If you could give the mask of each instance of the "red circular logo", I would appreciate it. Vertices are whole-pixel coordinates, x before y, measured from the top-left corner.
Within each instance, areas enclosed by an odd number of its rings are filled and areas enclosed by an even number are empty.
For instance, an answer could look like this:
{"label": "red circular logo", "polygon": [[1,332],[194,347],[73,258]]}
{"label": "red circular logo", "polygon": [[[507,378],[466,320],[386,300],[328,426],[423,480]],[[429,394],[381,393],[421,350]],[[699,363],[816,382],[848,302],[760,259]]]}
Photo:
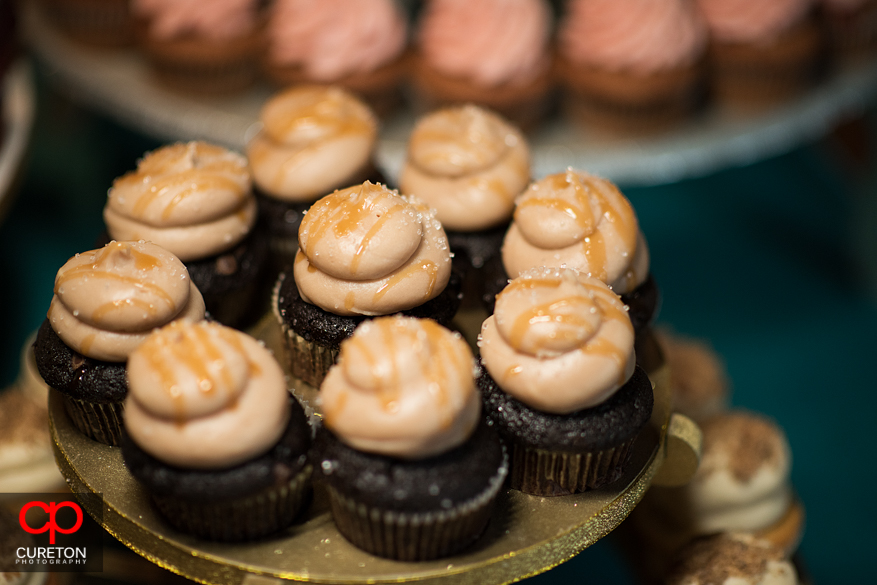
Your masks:
{"label": "red circular logo", "polygon": [[[39,501],[31,501],[23,506],[19,515],[19,521],[22,528],[27,532],[33,534],[39,534],[49,531],[50,540],[50,544],[55,544],[55,536],[56,532],[64,534],[71,534],[77,531],[81,526],[83,522],[83,514],[79,505],[74,502],[68,501],[46,503]],[[34,528],[28,525],[26,519],[26,512],[35,506],[45,511],[48,515],[48,519],[42,527]],[[58,510],[65,507],[69,507],[76,513],[76,521],[72,527],[66,528],[59,526],[56,520],[56,515]]]}

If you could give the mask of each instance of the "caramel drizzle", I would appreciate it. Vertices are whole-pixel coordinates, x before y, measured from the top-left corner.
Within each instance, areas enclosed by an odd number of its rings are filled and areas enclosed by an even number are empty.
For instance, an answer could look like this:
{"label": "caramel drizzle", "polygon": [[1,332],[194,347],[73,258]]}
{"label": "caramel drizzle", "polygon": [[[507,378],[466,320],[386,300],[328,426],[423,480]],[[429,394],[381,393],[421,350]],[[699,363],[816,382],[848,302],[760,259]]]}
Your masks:
{"label": "caramel drizzle", "polygon": [[241,201],[246,199],[247,194],[241,187],[239,183],[228,177],[211,173],[208,166],[197,169],[191,169],[169,176],[160,178],[138,197],[132,209],[132,214],[137,217],[142,216],[153,203],[166,195],[169,190],[179,187],[181,188],[166,205],[162,212],[162,218],[166,219],[171,216],[175,208],[187,198],[203,190],[213,189],[230,191],[237,194]]}
{"label": "caramel drizzle", "polygon": [[86,355],[88,354],[93,344],[96,339],[96,334],[92,333],[85,336],[80,342],[80,349],[79,353]]}
{"label": "caramel drizzle", "polygon": [[349,133],[368,132],[370,128],[367,120],[363,119],[354,112],[339,99],[330,96],[326,99],[319,99],[310,104],[297,108],[288,110],[281,116],[273,115],[270,122],[278,124],[279,133],[287,134],[302,126],[320,126],[330,128],[333,132],[327,138],[333,138]]}
{"label": "caramel drizzle", "polygon": [[[152,339],[152,343],[143,354],[153,370],[158,374],[161,385],[167,392],[174,404],[177,424],[183,424],[187,418],[183,394],[174,391],[177,381],[172,364],[166,353],[171,352],[176,359],[176,363],[181,363],[197,377],[199,390],[206,395],[212,394],[218,386],[217,381],[210,373],[206,365],[211,362],[223,360],[222,350],[214,343],[208,330],[202,326],[194,326],[178,331],[179,336],[158,336]],[[210,328],[218,333],[219,337],[242,355],[246,355],[243,345],[236,333],[217,328]],[[223,366],[219,371],[222,381],[227,387],[232,385],[231,373]],[[261,372],[257,364],[248,359],[247,363],[251,374],[257,375]],[[234,396],[228,406],[229,410],[235,408],[237,400]]]}
{"label": "caramel drizzle", "polygon": [[438,266],[434,263],[428,260],[421,260],[421,261],[409,264],[402,270],[388,278],[378,289],[375,293],[373,298],[375,302],[380,301],[391,289],[410,276],[422,272],[426,272],[429,278],[427,290],[424,296],[424,302],[430,298],[437,282]]}
{"label": "caramel drizzle", "polygon": [[[301,232],[307,234],[308,248],[311,241],[314,245],[327,236],[330,229],[337,239],[343,238],[354,232],[373,212],[381,199],[389,196],[376,189],[374,185],[368,182],[363,184],[355,199],[331,197],[322,200],[306,215]],[[356,250],[350,264],[350,271],[355,274],[370,242],[382,229],[393,214],[408,209],[409,205],[404,200],[400,200],[381,213],[374,224],[363,237]]]}
{"label": "caramel drizzle", "polygon": [[606,282],[608,276],[607,253],[604,237],[597,229],[599,221],[592,208],[590,198],[594,196],[603,212],[602,217],[614,227],[631,253],[636,249],[637,226],[632,207],[614,184],[608,183],[621,205],[621,209],[614,208],[607,196],[594,181],[579,178],[571,173],[546,176],[547,186],[552,192],[562,191],[569,187],[573,187],[574,203],[559,197],[530,197],[518,204],[518,209],[534,206],[550,208],[564,213],[573,219],[586,235],[582,241],[583,251],[588,262],[588,267],[591,275]]}
{"label": "caramel drizzle", "polygon": [[[543,322],[552,322],[562,325],[568,325],[572,327],[584,328],[588,326],[588,322],[578,314],[564,314],[556,312],[562,307],[587,304],[587,299],[580,297],[571,296],[534,306],[523,312],[516,318],[513,324],[509,342],[514,347],[521,347],[524,338],[531,326]],[[575,339],[575,334],[572,330],[556,332],[565,340]]]}
{"label": "caramel drizzle", "polygon": [[[509,342],[512,347],[519,347],[530,325],[548,319],[564,324],[575,326],[587,325],[578,315],[565,315],[553,313],[558,307],[587,302],[584,298],[571,296],[530,308],[517,317],[513,324],[511,338]],[[594,300],[603,313],[604,320],[619,320],[631,327],[629,318],[620,302],[612,298],[615,294],[600,285],[587,283],[581,283],[593,296]],[[624,366],[629,353],[606,339],[598,336],[592,336],[578,349],[585,353],[610,358],[618,364],[620,371],[619,383],[624,383]],[[556,288],[560,286],[562,280],[533,278],[517,280],[510,284],[500,295],[512,290],[519,289],[530,290],[541,287]],[[505,371],[505,379],[520,373],[520,366],[512,366]]]}
{"label": "caramel drizzle", "polygon": [[[454,351],[453,340],[448,338],[440,326],[431,320],[420,320],[428,345],[435,348],[435,352],[422,352],[418,355],[420,368],[429,384],[429,391],[435,397],[438,407],[443,407],[449,402],[448,394],[446,389],[450,381],[448,362],[453,362],[454,368],[467,367],[458,360],[458,352]],[[378,327],[382,343],[381,355],[396,359],[399,340],[408,340],[406,335],[397,335],[399,329],[404,333],[406,324],[392,320],[372,321],[371,326]],[[380,380],[377,396],[382,409],[386,412],[394,412],[402,390],[398,367],[391,367],[388,373],[390,378]],[[377,369],[379,357],[374,353],[364,337],[354,335],[345,343],[361,352],[368,368],[373,371]],[[442,423],[446,428],[453,420],[447,420]],[[339,403],[338,412],[343,407]]]}
{"label": "caramel drizzle", "polygon": [[[172,311],[176,311],[176,306],[171,297],[167,292],[157,285],[148,281],[147,279],[121,275],[107,270],[103,270],[98,267],[108,261],[111,254],[118,253],[129,255],[134,261],[135,270],[145,271],[152,270],[163,266],[162,262],[156,257],[137,250],[130,246],[119,243],[111,243],[96,253],[91,264],[77,266],[58,275],[55,282],[54,293],[58,294],[61,287],[72,280],[82,277],[93,277],[99,279],[105,279],[118,283],[134,285],[142,288],[162,299]],[[109,302],[97,308],[92,315],[92,319],[96,320],[125,304],[142,306],[151,315],[155,315],[158,309],[152,305],[136,299],[123,299]]]}
{"label": "caramel drizzle", "polygon": [[[586,288],[593,293],[595,299],[607,320],[617,320],[626,324],[630,329],[632,335],[632,325],[629,318],[620,301],[614,298],[614,293],[598,285],[592,284],[584,284]],[[581,349],[585,353],[604,356],[613,360],[619,367],[619,376],[618,383],[622,384],[626,381],[624,377],[625,365],[629,352],[613,344],[606,338],[595,337],[588,340]]]}

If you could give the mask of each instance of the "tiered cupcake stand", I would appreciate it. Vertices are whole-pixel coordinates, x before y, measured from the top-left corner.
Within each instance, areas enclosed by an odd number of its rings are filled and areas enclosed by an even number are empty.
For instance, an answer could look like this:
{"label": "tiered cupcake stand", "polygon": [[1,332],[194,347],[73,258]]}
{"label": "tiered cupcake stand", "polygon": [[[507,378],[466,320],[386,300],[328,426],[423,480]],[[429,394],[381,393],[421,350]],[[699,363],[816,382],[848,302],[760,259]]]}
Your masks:
{"label": "tiered cupcake stand", "polygon": [[[740,112],[714,106],[690,121],[660,135],[620,138],[597,133],[584,133],[561,118],[548,122],[531,137],[534,177],[539,177],[573,166],[629,186],[661,184],[753,162],[819,138],[838,121],[861,113],[877,92],[877,61],[867,59],[840,66],[820,85],[794,102],[758,112]],[[274,89],[262,84],[237,96],[221,98],[185,96],[155,85],[142,58],[133,50],[110,51],[82,48],[63,37],[47,23],[38,2],[23,3],[23,31],[31,47],[46,71],[67,93],[85,105],[111,115],[124,124],[164,141],[203,139],[241,150],[257,128],[258,111]],[[403,112],[384,122],[377,153],[378,162],[388,177],[397,177],[403,161],[407,139],[415,117],[412,112]]]}
{"label": "tiered cupcake stand", "polygon": [[[569,559],[613,530],[631,511],[651,484],[676,484],[686,482],[697,468],[700,445],[700,430],[685,417],[671,413],[666,367],[654,372],[656,405],[650,423],[638,440],[627,472],[619,481],[603,489],[565,497],[541,498],[506,489],[500,493],[493,517],[485,534],[463,553],[436,561],[405,563],[374,557],[354,547],[339,534],[332,520],[325,494],[318,488],[308,509],[293,527],[277,535],[246,544],[211,543],[173,531],[154,511],[147,493],[126,470],[119,449],[96,443],[79,432],[65,413],[59,394],[51,390],[49,402],[50,423],[59,467],[75,493],[94,493],[102,495],[103,509],[87,509],[113,537],[152,562],[195,581],[220,585],[265,585],[287,581],[359,584],[409,582],[468,584],[496,584],[513,582],[545,571]],[[278,355],[282,355],[279,329],[270,315],[251,331]],[[88,508],[93,499],[82,501]]]}

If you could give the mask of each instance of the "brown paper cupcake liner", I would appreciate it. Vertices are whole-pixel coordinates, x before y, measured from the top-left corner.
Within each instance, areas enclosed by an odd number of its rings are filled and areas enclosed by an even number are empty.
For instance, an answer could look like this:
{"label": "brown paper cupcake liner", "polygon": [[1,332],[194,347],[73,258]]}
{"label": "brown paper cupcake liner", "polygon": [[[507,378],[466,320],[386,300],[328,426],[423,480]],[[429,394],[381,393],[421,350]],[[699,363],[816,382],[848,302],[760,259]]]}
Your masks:
{"label": "brown paper cupcake liner", "polygon": [[132,44],[134,40],[133,29],[128,0],[43,0],[43,6],[52,22],[70,38],[82,44],[99,47],[120,47]]}
{"label": "brown paper cupcake liner", "polygon": [[339,348],[324,347],[303,338],[291,329],[287,329],[286,333],[289,351],[287,352],[291,374],[314,387],[319,388],[329,369],[336,363],[339,352]]}
{"label": "brown paper cupcake liner", "polygon": [[277,278],[271,297],[272,310],[281,327],[286,344],[286,351],[287,365],[292,376],[318,389],[329,369],[336,362],[340,349],[321,346],[304,338],[296,333],[280,316],[278,312],[278,297],[283,278]]}
{"label": "brown paper cupcake liner", "polygon": [[116,446],[120,444],[123,415],[123,403],[119,402],[103,403],[90,402],[76,399],[62,393],[64,400],[65,409],[76,427],[84,434],[94,440],[107,445]]}
{"label": "brown paper cupcake liner", "polygon": [[469,546],[483,533],[490,519],[493,502],[507,475],[508,468],[507,461],[491,479],[488,486],[481,494],[451,509],[431,512],[408,513],[382,509],[366,505],[344,495],[331,486],[327,486],[334,520],[340,533],[357,547],[375,555],[396,560],[413,562],[435,559],[453,554]]}
{"label": "brown paper cupcake liner", "polygon": [[134,26],[135,36],[149,63],[153,74],[158,81],[173,89],[194,94],[225,94],[243,90],[255,83],[259,75],[257,59],[263,43],[261,27],[244,37],[220,41],[213,41],[191,37],[168,40],[159,40],[150,38],[147,21],[137,20]]}
{"label": "brown paper cupcake liner", "polygon": [[621,475],[630,455],[636,437],[608,450],[585,453],[576,453],[553,451],[528,447],[517,444],[513,445],[509,479],[512,488],[532,495],[545,496],[568,495],[602,487],[616,481]]}
{"label": "brown paper cupcake liner", "polygon": [[278,531],[290,525],[304,506],[310,493],[312,466],[308,464],[288,482],[279,486],[270,486],[246,498],[218,502],[185,500],[172,496],[153,496],[154,503],[166,521],[179,531],[213,541],[238,542],[258,538]]}

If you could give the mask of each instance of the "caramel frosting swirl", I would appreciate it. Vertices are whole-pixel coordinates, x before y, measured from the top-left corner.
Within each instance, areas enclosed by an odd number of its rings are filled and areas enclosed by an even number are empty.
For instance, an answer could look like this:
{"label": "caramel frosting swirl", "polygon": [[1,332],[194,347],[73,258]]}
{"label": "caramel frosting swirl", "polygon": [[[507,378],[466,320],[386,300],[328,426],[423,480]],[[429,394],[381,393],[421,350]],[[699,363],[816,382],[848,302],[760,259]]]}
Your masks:
{"label": "caramel frosting swirl", "polygon": [[553,174],[533,183],[517,198],[513,221],[503,243],[502,258],[508,275],[513,278],[534,267],[545,266],[565,266],[593,276],[608,284],[617,294],[629,293],[647,278],[649,266],[648,249],[631,204],[610,181],[586,173],[569,169],[563,173]]}
{"label": "caramel frosting swirl", "polygon": [[169,252],[154,244],[146,242],[113,242],[103,248],[77,254],[61,267],[56,276],[53,297],[47,316],[53,329],[65,344],[85,356],[104,361],[123,362],[151,331],[174,320],[198,321],[205,317],[205,306],[201,294],[191,281],[187,270],[180,260]]}
{"label": "caramel frosting swirl", "polygon": [[296,202],[313,201],[335,189],[347,185],[360,176],[370,163],[377,136],[377,119],[367,105],[340,87],[301,85],[286,90],[272,97],[263,107],[260,117],[262,129],[249,143],[247,152],[255,183],[262,191],[278,199]]}
{"label": "caramel frosting swirl", "polygon": [[426,116],[417,123],[410,137],[406,161],[399,180],[401,192],[415,194],[437,211],[437,217],[448,230],[471,231],[489,228],[510,218],[514,207],[514,200],[525,188],[530,179],[530,150],[521,131],[494,113],[473,104],[436,111]]}
{"label": "caramel frosting swirl", "polygon": [[475,365],[471,351],[463,338],[432,321],[396,316],[366,321],[357,328],[351,337],[342,343],[338,363],[331,368],[321,387],[324,423],[341,440],[355,449],[406,459],[421,459],[447,451],[464,442],[472,433],[480,417],[481,401],[474,382]]}
{"label": "caramel frosting swirl", "polygon": [[302,299],[336,315],[385,315],[419,306],[438,295],[445,287],[450,277],[451,265],[450,253],[445,232],[433,211],[413,197],[405,197],[383,186],[367,182],[337,191],[317,201],[306,214],[299,230],[299,249],[294,264],[294,277]]}
{"label": "caramel frosting swirl", "polygon": [[218,469],[234,466],[268,451],[281,437],[289,418],[289,397],[283,371],[273,356],[261,343],[245,334],[214,322],[174,323],[153,333],[131,354],[127,366],[130,391],[125,404],[125,426],[132,439],[144,450],[164,462],[185,468]]}
{"label": "caramel frosting swirl", "polygon": [[184,261],[216,255],[236,245],[248,234],[256,220],[257,206],[251,191],[251,181],[246,161],[243,157],[224,148],[201,142],[171,144],[149,153],[139,162],[137,170],[126,174],[113,183],[104,211],[104,219],[111,237],[120,240],[149,240],[165,248]]}
{"label": "caramel frosting swirl", "polygon": [[531,407],[548,413],[565,414],[598,405],[610,396],[629,379],[635,366],[634,333],[625,305],[603,282],[570,269],[556,268],[539,268],[527,272],[512,281],[497,297],[495,313],[483,322],[479,344],[483,365],[504,391]]}

